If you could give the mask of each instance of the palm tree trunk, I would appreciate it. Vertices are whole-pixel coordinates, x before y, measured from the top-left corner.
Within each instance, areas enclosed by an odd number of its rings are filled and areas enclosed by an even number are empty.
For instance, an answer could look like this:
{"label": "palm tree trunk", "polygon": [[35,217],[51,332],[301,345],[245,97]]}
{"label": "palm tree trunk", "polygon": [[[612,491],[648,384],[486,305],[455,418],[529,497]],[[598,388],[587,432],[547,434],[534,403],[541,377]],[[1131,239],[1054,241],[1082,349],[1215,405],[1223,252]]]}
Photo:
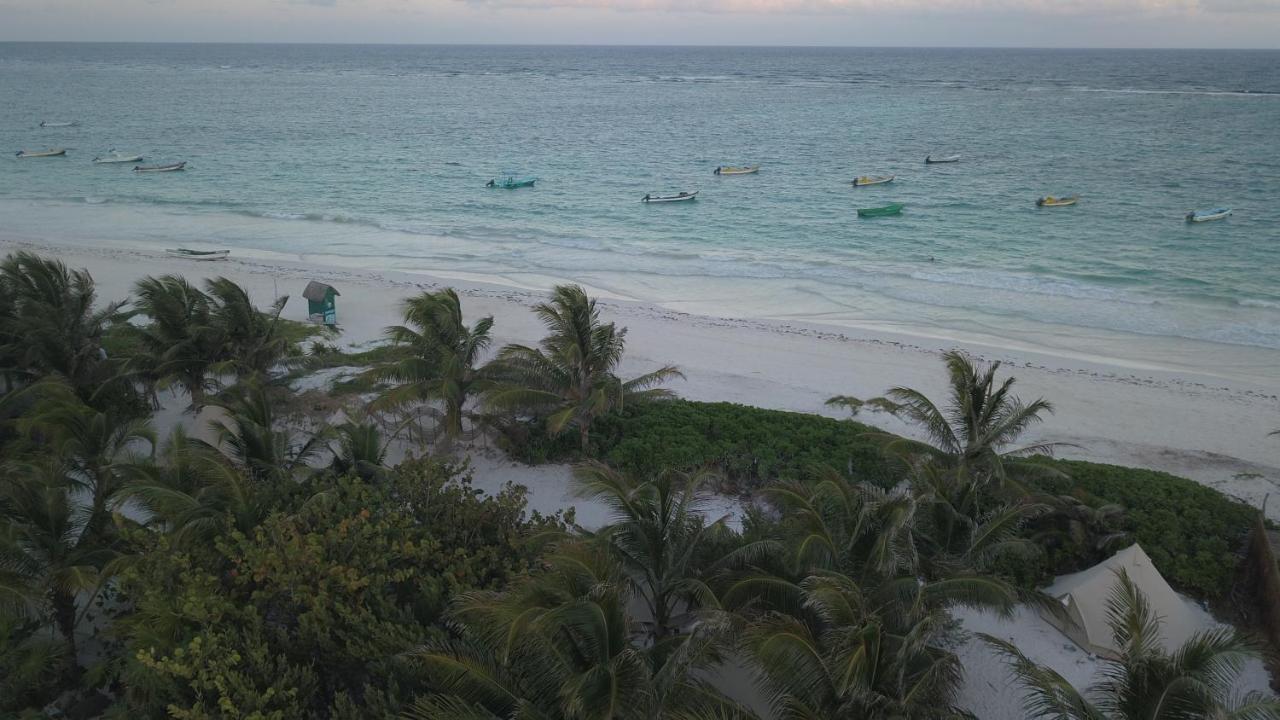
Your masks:
{"label": "palm tree trunk", "polygon": [[59,631],[63,636],[67,656],[64,671],[67,682],[72,683],[78,681],[81,670],[78,660],[78,649],[75,635],[76,617],[76,606],[74,596],[57,590],[51,592],[51,600],[54,611],[54,619]]}
{"label": "palm tree trunk", "polygon": [[584,455],[588,453],[590,445],[589,440],[589,427],[585,421],[579,421],[579,434],[581,451]]}

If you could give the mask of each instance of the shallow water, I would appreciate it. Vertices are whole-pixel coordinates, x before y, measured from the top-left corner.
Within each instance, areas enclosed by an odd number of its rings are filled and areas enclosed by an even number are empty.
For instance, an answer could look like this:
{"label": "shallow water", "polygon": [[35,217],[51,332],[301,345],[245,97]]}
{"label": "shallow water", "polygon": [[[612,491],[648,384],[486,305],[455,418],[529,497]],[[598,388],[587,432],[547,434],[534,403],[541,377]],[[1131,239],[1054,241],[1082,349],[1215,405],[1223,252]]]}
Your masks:
{"label": "shallow water", "polygon": [[[1280,150],[1280,52],[442,47],[0,44],[0,148],[68,147],[68,158],[0,163],[0,229],[27,235],[92,234],[107,242],[211,244],[305,256],[364,266],[489,276],[535,286],[570,278],[619,295],[702,312],[925,328],[1069,347],[1079,338],[1177,348],[1176,340],[1280,349]],[[127,166],[92,166],[88,160],[111,149],[145,154],[148,162],[189,161],[186,173],[134,176]],[[486,190],[483,183],[507,169],[541,178],[533,190]],[[637,202],[649,190],[701,190],[697,202],[650,207]],[[1185,211],[1221,205],[1236,208],[1226,221],[1188,226]],[[857,220],[853,210],[895,201],[908,204],[901,217]],[[1076,193],[1083,198],[1076,208],[1036,209],[1039,195]],[[761,163],[760,175],[717,179],[715,165]],[[847,181],[857,174],[897,173],[890,185],[853,189]],[[925,166],[927,153],[962,153],[959,164]],[[75,128],[38,128],[39,121],[76,121]]]}

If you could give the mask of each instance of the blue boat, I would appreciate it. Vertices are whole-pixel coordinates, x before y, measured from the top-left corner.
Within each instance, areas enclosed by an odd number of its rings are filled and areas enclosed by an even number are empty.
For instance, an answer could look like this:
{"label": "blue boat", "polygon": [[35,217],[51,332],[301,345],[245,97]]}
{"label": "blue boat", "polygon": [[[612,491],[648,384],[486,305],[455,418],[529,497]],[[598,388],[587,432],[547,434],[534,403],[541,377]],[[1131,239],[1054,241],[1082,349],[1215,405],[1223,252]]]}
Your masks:
{"label": "blue boat", "polygon": [[537,180],[537,177],[520,177],[509,176],[499,179],[491,179],[485,186],[491,188],[511,189],[527,187],[532,187]]}
{"label": "blue boat", "polygon": [[1226,218],[1232,214],[1232,209],[1225,207],[1220,207],[1207,210],[1197,210],[1189,212],[1185,217],[1187,222],[1194,223],[1205,222],[1222,219]]}

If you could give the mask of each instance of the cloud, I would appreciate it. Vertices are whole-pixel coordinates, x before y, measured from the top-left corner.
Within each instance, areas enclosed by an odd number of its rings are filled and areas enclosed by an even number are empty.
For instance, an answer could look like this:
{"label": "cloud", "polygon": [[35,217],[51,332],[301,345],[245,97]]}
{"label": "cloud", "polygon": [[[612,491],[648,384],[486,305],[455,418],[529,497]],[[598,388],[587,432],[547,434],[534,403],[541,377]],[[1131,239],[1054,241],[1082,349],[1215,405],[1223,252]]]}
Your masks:
{"label": "cloud", "polygon": [[642,12],[684,12],[743,14],[800,14],[813,15],[867,12],[892,13],[1021,13],[1051,16],[1124,16],[1226,11],[1271,12],[1280,11],[1280,0],[458,0],[472,5],[507,8],[545,9],[554,8],[588,9]]}

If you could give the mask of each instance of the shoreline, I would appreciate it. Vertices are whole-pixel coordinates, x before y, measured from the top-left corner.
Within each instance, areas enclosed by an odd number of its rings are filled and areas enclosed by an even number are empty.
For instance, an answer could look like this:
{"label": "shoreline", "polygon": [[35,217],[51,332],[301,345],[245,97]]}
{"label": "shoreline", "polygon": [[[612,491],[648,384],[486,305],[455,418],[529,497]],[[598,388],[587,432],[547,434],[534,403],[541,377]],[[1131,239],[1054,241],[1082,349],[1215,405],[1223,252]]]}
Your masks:
{"label": "shoreline", "polygon": [[[1151,468],[1185,476],[1259,507],[1265,494],[1280,488],[1280,441],[1266,434],[1280,425],[1280,378],[1269,384],[1163,369],[1140,370],[1122,365],[982,344],[789,320],[724,318],[693,314],[601,293],[602,316],[629,329],[623,374],[637,374],[667,363],[679,366],[688,378],[671,386],[679,396],[693,400],[734,402],[768,408],[847,418],[823,405],[827,398],[841,393],[870,398],[897,384],[915,387],[933,396],[943,392],[945,380],[939,354],[956,346],[982,359],[1002,361],[1002,370],[1019,379],[1014,392],[1027,400],[1043,396],[1054,404],[1057,412],[1030,433],[1029,441],[1049,440],[1077,444],[1058,453],[1061,457]],[[398,322],[398,302],[415,292],[449,285],[460,292],[467,321],[486,314],[495,315],[495,348],[508,342],[534,343],[541,337],[541,327],[529,309],[544,297],[538,290],[492,283],[492,278],[463,280],[413,272],[332,266],[260,252],[237,251],[228,262],[202,263],[164,256],[162,251],[107,245],[94,247],[0,232],[0,254],[23,249],[58,257],[72,268],[87,268],[97,281],[100,303],[125,298],[138,277],[176,272],[192,279],[224,275],[244,284],[262,306],[279,294],[292,296],[285,317],[306,319],[298,297],[307,279],[331,282],[342,294],[337,304],[342,346],[363,346],[380,340],[383,327]],[[895,433],[912,434],[912,430],[888,415],[866,412],[857,419]],[[1280,504],[1272,504],[1268,515],[1280,520]]]}

